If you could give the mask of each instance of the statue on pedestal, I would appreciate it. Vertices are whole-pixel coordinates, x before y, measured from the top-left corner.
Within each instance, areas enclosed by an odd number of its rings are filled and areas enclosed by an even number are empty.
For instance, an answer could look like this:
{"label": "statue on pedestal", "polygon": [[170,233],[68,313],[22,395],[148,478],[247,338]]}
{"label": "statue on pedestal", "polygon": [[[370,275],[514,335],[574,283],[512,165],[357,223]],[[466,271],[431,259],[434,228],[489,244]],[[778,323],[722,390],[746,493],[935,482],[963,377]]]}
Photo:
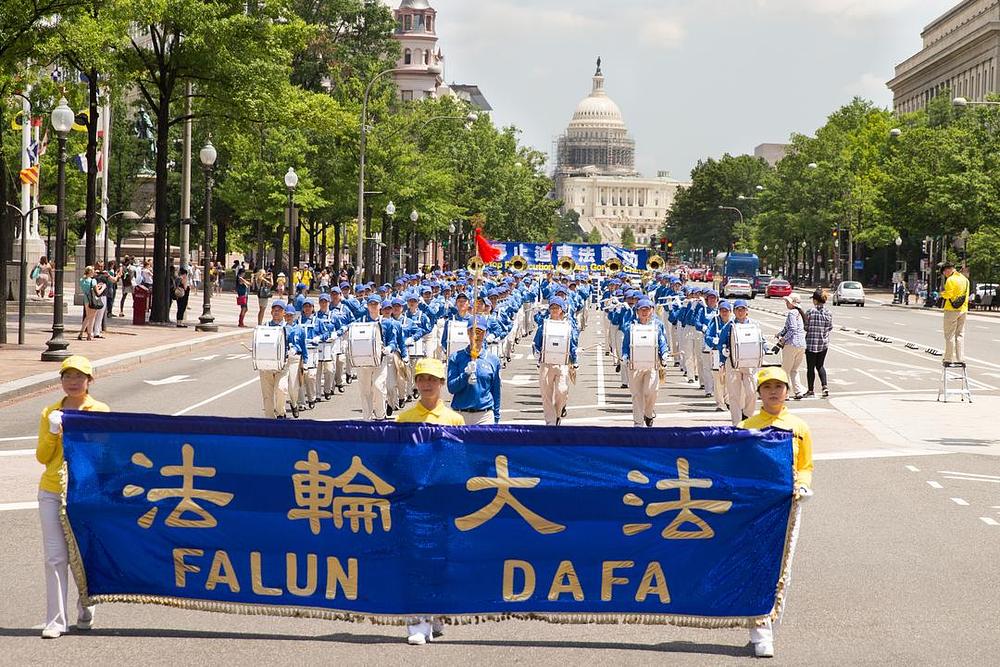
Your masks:
{"label": "statue on pedestal", "polygon": [[152,175],[155,173],[149,166],[149,160],[155,160],[156,150],[155,146],[156,142],[152,119],[144,107],[140,104],[134,126],[135,136],[147,145],[143,153],[143,164],[139,171],[139,175]]}

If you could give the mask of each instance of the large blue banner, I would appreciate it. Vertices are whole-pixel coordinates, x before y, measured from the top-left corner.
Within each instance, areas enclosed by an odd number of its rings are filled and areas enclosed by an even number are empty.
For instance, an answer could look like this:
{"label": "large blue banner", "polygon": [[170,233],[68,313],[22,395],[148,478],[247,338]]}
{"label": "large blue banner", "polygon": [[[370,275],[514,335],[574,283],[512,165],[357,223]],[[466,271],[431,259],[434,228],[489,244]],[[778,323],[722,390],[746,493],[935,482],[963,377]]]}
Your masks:
{"label": "large blue banner", "polygon": [[549,244],[502,242],[494,242],[493,246],[502,252],[496,265],[506,268],[514,257],[523,257],[529,265],[529,270],[538,271],[549,271],[556,267],[564,256],[574,259],[580,271],[603,271],[608,260],[615,258],[621,263],[623,271],[635,273],[645,271],[647,266],[648,250],[644,249],[628,250],[622,247],[606,244],[580,244],[558,243]]}
{"label": "large blue banner", "polygon": [[67,515],[73,565],[90,602],[154,602],[196,609],[401,622],[415,614],[486,618],[525,617],[572,622],[627,615],[631,622],[745,626],[777,612],[793,499],[791,433],[781,431],[753,432],[727,428],[655,429],[512,426],[464,428],[348,422],[287,424],[264,420],[66,412],[63,443],[68,467]]}

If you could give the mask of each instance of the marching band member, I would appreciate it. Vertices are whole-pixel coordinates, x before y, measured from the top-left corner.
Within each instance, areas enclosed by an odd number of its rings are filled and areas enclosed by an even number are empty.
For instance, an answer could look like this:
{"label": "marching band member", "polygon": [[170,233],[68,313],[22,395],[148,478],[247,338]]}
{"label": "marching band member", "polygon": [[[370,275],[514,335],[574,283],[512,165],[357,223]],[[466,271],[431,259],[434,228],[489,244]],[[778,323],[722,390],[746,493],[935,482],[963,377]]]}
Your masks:
{"label": "marching band member", "polygon": [[[754,378],[757,369],[748,367],[740,368],[734,367],[732,343],[733,329],[734,325],[754,324],[748,315],[749,310],[747,302],[741,298],[733,302],[734,316],[723,328],[721,338],[725,343],[724,353],[729,361],[726,371],[726,382],[729,405],[733,427],[755,413],[756,399],[754,388]],[[760,342],[762,351],[764,342],[761,336]]]}
{"label": "marching band member", "polygon": [[442,332],[441,343],[443,354],[447,359],[449,356],[448,343],[450,327],[454,321],[456,326],[463,326],[467,328],[472,319],[469,310],[469,296],[463,291],[459,291],[455,297],[455,304],[446,321]]}
{"label": "marching band member", "polygon": [[729,301],[724,300],[719,303],[716,316],[710,320],[705,336],[706,345],[709,349],[713,380],[713,393],[718,411],[726,411],[728,404],[726,369],[724,351],[726,343],[722,338],[722,330],[731,317],[732,307]]}
{"label": "marching band member", "polygon": [[323,327],[316,318],[314,311],[314,305],[312,299],[307,299],[303,302],[298,321],[298,324],[302,329],[308,353],[300,359],[301,371],[301,378],[299,402],[302,406],[303,398],[309,409],[313,409],[319,397],[317,384],[318,376],[318,365],[316,358],[319,354],[319,344],[322,339]]}
{"label": "marching band member", "polygon": [[615,348],[618,355],[618,361],[616,365],[616,371],[620,373],[622,389],[628,388],[631,376],[626,362],[622,353],[625,334],[629,324],[636,318],[635,305],[642,294],[637,290],[629,290],[625,295],[625,306],[618,308],[611,321],[615,326]]}
{"label": "marching band member", "polygon": [[287,340],[289,351],[286,376],[287,394],[293,417],[297,417],[304,408],[301,397],[302,387],[302,375],[304,360],[308,359],[308,351],[303,328],[296,322],[297,312],[293,304],[286,304],[284,314]]}
{"label": "marching band member", "polygon": [[705,305],[702,300],[705,289],[695,286],[691,291],[692,299],[686,317],[686,338],[684,343],[686,348],[686,357],[688,364],[688,383],[695,383],[704,386],[699,374],[703,343],[703,332],[701,328],[701,320]]}
{"label": "marching band member", "polygon": [[[789,394],[790,381],[783,369],[776,367],[765,367],[756,374],[756,387],[762,403],[760,412],[738,423],[740,428],[760,430],[771,427],[792,431],[793,437],[793,475],[795,491],[801,502],[812,498],[812,478],[814,470],[811,431],[803,420],[789,413],[786,405]],[[768,620],[750,630],[750,637],[756,657],[774,657],[773,623]],[[794,527],[790,536],[788,553],[789,567],[794,555],[800,525],[801,509],[801,503],[796,508]],[[786,604],[789,581],[785,580]]]}
{"label": "marching band member", "polygon": [[[569,382],[578,367],[577,357],[578,333],[571,326],[568,344],[568,364],[558,364],[546,362],[542,354],[544,343],[544,324],[536,330],[533,343],[533,353],[539,364],[539,380],[544,418],[546,425],[559,425],[564,415],[569,393]],[[549,304],[549,319],[555,321],[564,321],[566,314],[566,301],[560,297],[553,297]]]}
{"label": "marching band member", "polygon": [[381,314],[381,300],[375,293],[367,297],[367,312],[357,321],[380,323],[383,351],[381,362],[378,366],[356,368],[362,401],[362,420],[384,420],[387,414],[387,381],[391,352],[397,341],[396,330]]}
{"label": "marching band member", "polygon": [[[335,326],[335,330],[328,331],[328,340],[336,337],[342,339],[337,346],[340,350],[335,354],[334,361],[329,364],[331,373],[327,375],[327,380],[324,384],[324,393],[329,394],[328,399],[333,393],[334,385],[339,393],[344,393],[348,369],[348,356],[344,349],[342,338],[347,331],[350,325],[355,319],[353,311],[342,299],[342,287],[333,286],[330,292],[330,303],[329,308],[331,325]],[[349,287],[349,283],[343,283]],[[323,305],[321,300],[321,310]]]}
{"label": "marching band member", "polygon": [[402,299],[384,300],[381,305],[383,326],[389,326],[392,330],[394,344],[391,349],[385,348],[384,353],[389,359],[387,374],[387,416],[391,417],[394,411],[402,408],[405,402],[405,389],[408,378],[408,354],[405,343],[402,323],[393,316],[395,311],[402,311]]}
{"label": "marching band member", "polygon": [[[655,406],[659,383],[659,369],[655,366],[651,368],[631,368],[629,386],[633,403],[633,420],[636,427],[642,426],[651,427],[655,418]],[[622,352],[623,361],[629,366],[633,366],[631,360],[636,351],[632,346],[632,327],[637,324],[645,326],[652,325],[656,332],[656,359],[662,367],[666,367],[669,350],[664,328],[661,321],[653,317],[653,303],[644,296],[636,304],[637,319],[629,322],[624,333]]]}
{"label": "marching band member", "polygon": [[[264,418],[272,419],[277,418],[281,419],[285,418],[285,405],[287,398],[287,370],[258,370],[262,398]],[[282,301],[274,301],[271,305],[271,320],[262,326],[285,327],[284,316],[286,303]]]}
{"label": "marching band member", "polygon": [[675,276],[671,276],[669,280],[670,286],[670,291],[667,297],[667,316],[665,324],[668,325],[669,342],[671,347],[671,354],[674,360],[674,367],[681,366],[680,338],[680,324],[679,320],[680,310],[683,300],[682,286],[680,279]]}
{"label": "marching band member", "polygon": [[[468,324],[470,345],[450,356],[448,364],[448,390],[453,395],[452,408],[460,413],[468,426],[483,425],[500,422],[501,414],[501,396],[500,359],[485,350],[484,341],[488,328],[485,318],[479,315]],[[478,352],[477,356],[473,357],[473,348]]]}
{"label": "marching band member", "polygon": [[414,367],[417,362],[427,354],[426,349],[426,341],[429,340],[432,327],[430,320],[426,314],[420,310],[418,305],[420,301],[419,296],[416,291],[411,291],[406,299],[407,310],[402,314],[401,323],[403,328],[404,344],[408,350],[412,347],[416,349],[417,342],[422,340],[420,357],[409,353],[410,371],[408,375],[408,380],[405,390],[407,397],[411,395],[416,398]]}
{"label": "marching band member", "polygon": [[712,397],[715,390],[710,346],[705,342],[709,324],[718,314],[717,306],[719,298],[718,292],[712,289],[708,289],[704,291],[705,301],[699,312],[696,328],[697,333],[695,340],[697,350],[698,370],[698,376],[705,390],[705,397]]}
{"label": "marching band member", "polygon": [[[46,616],[40,637],[47,639],[58,638],[69,630],[68,613],[68,569],[69,557],[67,540],[61,520],[65,490],[65,469],[62,438],[62,413],[67,410],[95,412],[110,412],[109,406],[94,399],[88,392],[95,375],[92,365],[88,358],[73,354],[62,362],[60,370],[61,387],[64,395],[60,400],[44,409],[41,414],[37,439],[36,460],[46,468],[41,477],[37,496],[42,533],[46,590]],[[77,600],[77,630],[87,631],[92,629],[94,618],[94,607],[85,607]]]}

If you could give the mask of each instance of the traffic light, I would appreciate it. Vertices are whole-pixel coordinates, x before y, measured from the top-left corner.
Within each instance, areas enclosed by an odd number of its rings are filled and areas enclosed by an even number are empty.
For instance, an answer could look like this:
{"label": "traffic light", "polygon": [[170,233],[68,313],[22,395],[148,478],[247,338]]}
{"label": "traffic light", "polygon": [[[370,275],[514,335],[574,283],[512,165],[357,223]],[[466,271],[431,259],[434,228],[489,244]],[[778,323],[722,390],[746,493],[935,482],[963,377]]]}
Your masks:
{"label": "traffic light", "polygon": [[838,229],[834,229],[832,232],[833,238],[836,239],[837,239],[839,235],[839,231]]}
{"label": "traffic light", "polygon": [[667,243],[667,248],[668,252],[671,251],[672,251],[673,245],[674,245],[672,241],[668,240]]}
{"label": "traffic light", "polygon": [[662,252],[666,251],[666,246],[667,240],[664,236],[664,238],[660,238],[659,245],[661,253]]}
{"label": "traffic light", "polygon": [[928,239],[925,238],[922,242],[921,250],[922,256],[927,256],[929,253],[929,246]]}

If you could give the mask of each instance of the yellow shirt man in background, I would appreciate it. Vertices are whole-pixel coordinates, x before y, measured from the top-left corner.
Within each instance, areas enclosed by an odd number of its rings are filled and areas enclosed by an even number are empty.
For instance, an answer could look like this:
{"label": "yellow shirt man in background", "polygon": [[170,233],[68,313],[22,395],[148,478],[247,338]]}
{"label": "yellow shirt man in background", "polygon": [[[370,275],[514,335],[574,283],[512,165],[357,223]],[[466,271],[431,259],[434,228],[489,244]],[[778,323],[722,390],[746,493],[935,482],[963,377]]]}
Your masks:
{"label": "yellow shirt man in background", "polygon": [[[956,271],[953,263],[946,262],[941,265],[941,271],[945,278],[945,284],[941,296],[944,302],[944,312],[943,329],[945,341],[945,349],[943,359],[944,365],[959,364],[964,364],[964,333],[970,297],[970,282],[961,272]],[[952,302],[962,301],[957,307]]]}

